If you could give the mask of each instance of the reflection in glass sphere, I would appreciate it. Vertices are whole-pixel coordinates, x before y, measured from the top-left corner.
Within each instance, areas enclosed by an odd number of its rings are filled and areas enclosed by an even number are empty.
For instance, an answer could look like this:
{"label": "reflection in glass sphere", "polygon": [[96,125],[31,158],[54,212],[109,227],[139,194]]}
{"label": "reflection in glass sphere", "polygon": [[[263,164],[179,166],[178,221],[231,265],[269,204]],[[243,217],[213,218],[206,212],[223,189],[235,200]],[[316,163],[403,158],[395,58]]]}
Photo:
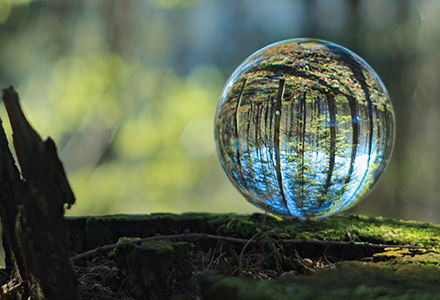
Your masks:
{"label": "reflection in glass sphere", "polygon": [[280,215],[307,218],[330,216],[351,206],[370,190],[386,167],[391,154],[394,137],[394,117],[392,105],[386,89],[378,75],[362,58],[344,47],[325,41],[304,38],[287,40],[272,44],[254,53],[237,68],[225,86],[218,105],[215,120],[215,136],[217,151],[222,165],[231,181],[249,202],[269,212]]}

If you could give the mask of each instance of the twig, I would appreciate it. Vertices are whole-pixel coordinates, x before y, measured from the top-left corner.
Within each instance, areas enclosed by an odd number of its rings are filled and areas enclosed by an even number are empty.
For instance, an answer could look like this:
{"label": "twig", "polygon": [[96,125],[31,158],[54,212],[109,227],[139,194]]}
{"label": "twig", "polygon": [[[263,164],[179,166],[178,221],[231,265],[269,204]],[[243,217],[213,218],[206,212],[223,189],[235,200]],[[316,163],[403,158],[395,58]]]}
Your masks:
{"label": "twig", "polygon": [[0,290],[0,298],[1,300],[2,296],[11,296],[13,295],[12,292],[14,292],[14,295],[17,290],[19,288],[23,285],[23,282],[20,282],[12,286],[10,286],[7,284],[3,285]]}
{"label": "twig", "polygon": [[392,248],[413,249],[429,249],[434,247],[421,246],[411,245],[406,245],[384,244],[376,244],[368,242],[364,242],[342,241],[334,241],[312,240],[289,239],[284,240],[279,240],[284,244],[290,244],[288,243],[295,244],[318,244],[322,246],[359,246],[373,248],[379,248],[383,249],[388,248]]}
{"label": "twig", "polygon": [[313,266],[312,266],[302,258],[299,254],[296,249],[294,249],[295,255],[299,260],[304,267],[308,270],[314,271],[314,270]]}
{"label": "twig", "polygon": [[[216,248],[215,247],[212,253],[212,256],[209,262],[207,268],[206,266],[205,270],[209,270],[211,266],[215,259]],[[212,250],[210,249],[208,253]],[[203,257],[202,260],[203,262]]]}
{"label": "twig", "polygon": [[259,229],[258,229],[256,234],[253,235],[246,243],[242,249],[240,253],[239,262],[239,276],[241,276],[243,271],[243,256],[246,249],[250,243],[254,242],[255,239],[261,234],[261,230]]}
{"label": "twig", "polygon": [[231,237],[220,236],[202,233],[192,233],[188,234],[165,235],[161,235],[128,241],[119,242],[114,244],[110,244],[95,248],[91,250],[75,255],[71,260],[79,260],[93,255],[97,253],[110,250],[128,245],[141,243],[156,240],[181,239],[187,239],[204,238],[220,240],[239,243],[247,243],[248,239],[235,238]]}
{"label": "twig", "polygon": [[[203,233],[191,233],[187,234],[161,235],[138,239],[129,241],[125,241],[106,245],[89,250],[78,254],[72,257],[72,261],[77,261],[94,255],[100,252],[108,251],[110,250],[128,245],[135,244],[156,240],[188,239],[197,239],[202,238],[227,241],[237,243],[242,243],[246,245],[248,244],[258,242],[254,239],[259,233],[248,239],[214,235]],[[282,239],[278,241],[284,244],[317,244],[323,246],[358,246],[372,248],[379,248],[383,249],[388,248],[417,249],[429,249],[433,247],[409,245],[399,245],[375,244],[367,242],[339,241],[308,240],[298,239]]]}

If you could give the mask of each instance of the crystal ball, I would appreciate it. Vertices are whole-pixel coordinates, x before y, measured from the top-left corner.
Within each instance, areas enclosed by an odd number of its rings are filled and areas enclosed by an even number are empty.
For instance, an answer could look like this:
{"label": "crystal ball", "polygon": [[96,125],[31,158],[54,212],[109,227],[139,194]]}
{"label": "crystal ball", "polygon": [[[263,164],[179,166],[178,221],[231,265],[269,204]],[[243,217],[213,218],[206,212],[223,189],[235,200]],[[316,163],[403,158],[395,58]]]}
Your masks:
{"label": "crystal ball", "polygon": [[221,94],[215,117],[215,133],[216,148],[221,164],[230,180],[242,195],[251,203],[270,213],[297,218],[315,218],[331,216],[352,206],[370,190],[383,172],[390,158],[394,140],[395,123],[392,104],[386,88],[380,78],[368,63],[355,53],[339,45],[327,41],[305,38],[298,38],[273,43],[256,52],[243,61],[228,80]]}

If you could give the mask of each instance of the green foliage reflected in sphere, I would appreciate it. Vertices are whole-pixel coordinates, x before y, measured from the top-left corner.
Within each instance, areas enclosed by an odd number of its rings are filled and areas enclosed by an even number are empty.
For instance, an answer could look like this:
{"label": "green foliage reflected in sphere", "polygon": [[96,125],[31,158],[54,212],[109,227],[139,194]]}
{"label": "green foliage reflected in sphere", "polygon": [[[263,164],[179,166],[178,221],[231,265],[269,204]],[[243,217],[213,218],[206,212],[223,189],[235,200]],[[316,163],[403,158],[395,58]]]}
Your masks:
{"label": "green foliage reflected in sphere", "polygon": [[215,136],[217,151],[224,170],[234,185],[249,202],[271,213],[302,218],[325,217],[349,208],[371,189],[384,170],[391,155],[394,137],[394,113],[387,90],[378,75],[362,58],[345,48],[330,42],[305,38],[287,40],[272,44],[254,53],[237,68],[225,86],[218,105],[215,120]]}

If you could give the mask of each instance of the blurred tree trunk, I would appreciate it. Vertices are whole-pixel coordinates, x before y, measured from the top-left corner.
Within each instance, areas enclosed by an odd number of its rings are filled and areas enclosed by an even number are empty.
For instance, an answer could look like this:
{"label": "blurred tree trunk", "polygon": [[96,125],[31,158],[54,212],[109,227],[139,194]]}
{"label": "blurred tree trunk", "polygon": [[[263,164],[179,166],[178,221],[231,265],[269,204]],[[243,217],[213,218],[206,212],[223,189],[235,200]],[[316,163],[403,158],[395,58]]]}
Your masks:
{"label": "blurred tree trunk", "polygon": [[356,53],[360,53],[360,43],[359,43],[361,32],[361,23],[362,17],[360,16],[359,5],[359,0],[349,0],[347,4],[348,6],[348,10],[345,25],[345,33],[347,41],[347,47]]}
{"label": "blurred tree trunk", "polygon": [[[412,132],[409,120],[413,110],[410,103],[417,85],[416,72],[416,57],[417,53],[416,42],[416,36],[410,36],[410,31],[408,27],[408,20],[410,13],[410,0],[397,1],[397,16],[396,33],[401,33],[400,43],[404,43],[408,47],[401,47],[401,45],[395,45],[392,60],[392,70],[394,75],[390,83],[390,90],[394,103],[394,108],[396,116],[396,125],[399,135],[397,135],[395,142],[393,159],[396,163],[392,165],[395,178],[393,182],[397,183],[394,187],[395,195],[394,199],[390,199],[393,204],[390,208],[390,212],[397,217],[405,217],[405,211],[408,206],[408,197],[406,188],[404,188],[413,175],[406,170],[406,161],[408,157],[409,143],[413,143],[411,139],[408,135]],[[418,134],[414,131],[413,134]]]}

